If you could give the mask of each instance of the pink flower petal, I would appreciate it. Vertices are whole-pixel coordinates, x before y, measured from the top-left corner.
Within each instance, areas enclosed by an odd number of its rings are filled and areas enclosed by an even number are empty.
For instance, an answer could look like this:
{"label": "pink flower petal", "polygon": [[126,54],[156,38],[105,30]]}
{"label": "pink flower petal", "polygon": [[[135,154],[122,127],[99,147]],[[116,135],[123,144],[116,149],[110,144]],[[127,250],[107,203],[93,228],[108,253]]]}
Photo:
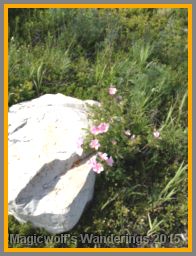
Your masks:
{"label": "pink flower petal", "polygon": [[93,171],[99,174],[100,173],[103,171],[104,171],[103,165],[100,163],[96,163],[93,167]]}
{"label": "pink flower petal", "polygon": [[90,147],[96,150],[98,150],[98,149],[100,146],[100,144],[98,140],[96,139],[93,140],[92,139],[89,145]]}
{"label": "pink flower petal", "polygon": [[100,133],[99,129],[97,128],[99,127],[94,126],[92,128],[91,126],[90,132],[94,135],[96,135]]}
{"label": "pink flower petal", "polygon": [[117,91],[118,90],[114,87],[112,85],[109,89],[109,94],[111,95],[115,95]]}
{"label": "pink flower petal", "polygon": [[106,161],[108,158],[107,153],[98,152],[98,155],[101,159],[102,160]]}
{"label": "pink flower petal", "polygon": [[97,162],[96,161],[96,156],[92,157],[88,162],[88,163],[91,167],[95,166]]}
{"label": "pink flower petal", "polygon": [[95,126],[91,127],[90,132],[94,135],[96,135],[107,132],[109,128],[109,124],[107,123],[101,123],[97,126]]}
{"label": "pink flower petal", "polygon": [[160,136],[160,132],[155,130],[153,133],[153,134],[155,138],[159,138]]}
{"label": "pink flower petal", "polygon": [[108,165],[112,167],[114,162],[112,156],[110,156],[106,161]]}
{"label": "pink flower petal", "polygon": [[100,133],[104,133],[108,131],[109,127],[109,124],[107,123],[102,123],[98,126],[98,130],[99,128]]}
{"label": "pink flower petal", "polygon": [[100,173],[104,170],[103,165],[102,164],[97,162],[96,160],[96,156],[92,158],[88,161],[88,163],[91,167],[93,171],[99,174]]}

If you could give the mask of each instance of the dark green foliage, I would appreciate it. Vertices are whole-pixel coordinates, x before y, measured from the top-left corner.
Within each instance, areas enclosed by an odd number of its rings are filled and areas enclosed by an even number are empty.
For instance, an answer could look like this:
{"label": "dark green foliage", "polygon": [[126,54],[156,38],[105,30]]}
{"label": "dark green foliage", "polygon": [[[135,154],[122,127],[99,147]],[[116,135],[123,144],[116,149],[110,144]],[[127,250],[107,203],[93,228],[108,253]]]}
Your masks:
{"label": "dark green foliage", "polygon": [[[110,122],[110,128],[107,134],[99,138],[102,146],[102,150],[113,156],[115,163],[114,168],[108,168],[97,177],[94,199],[83,215],[79,223],[69,234],[78,237],[80,233],[92,233],[106,235],[110,234],[121,235],[129,234],[146,235],[150,237],[154,234],[186,234],[187,224],[187,119],[187,9],[51,9],[14,9],[9,11],[9,101],[10,105],[39,96],[46,93],[60,93],[82,99],[92,99],[100,101],[102,105],[101,110],[93,109],[93,118],[97,124],[102,121]],[[182,240],[177,244],[167,241],[167,243],[117,244],[101,244],[102,247],[187,247],[187,242]],[[10,218],[9,232],[24,234],[46,234],[44,230],[35,229],[28,224],[20,225],[12,218]],[[94,244],[84,244],[70,240],[66,244],[46,243],[34,247],[94,247]],[[114,97],[108,96],[108,88],[111,84],[117,86],[118,92]],[[128,137],[123,132],[129,129],[135,136],[134,140]],[[152,133],[157,129],[160,133],[160,138],[156,139]],[[118,144],[111,144],[114,139]],[[11,247],[20,245],[10,244]],[[90,135],[87,140],[91,139]]]}

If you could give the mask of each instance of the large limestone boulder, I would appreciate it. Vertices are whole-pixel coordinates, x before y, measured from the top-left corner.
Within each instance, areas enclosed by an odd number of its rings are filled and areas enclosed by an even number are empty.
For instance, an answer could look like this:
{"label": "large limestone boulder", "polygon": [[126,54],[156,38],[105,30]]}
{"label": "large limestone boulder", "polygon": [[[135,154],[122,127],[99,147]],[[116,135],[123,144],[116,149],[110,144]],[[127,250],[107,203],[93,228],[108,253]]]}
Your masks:
{"label": "large limestone boulder", "polygon": [[83,101],[60,94],[53,95],[47,94],[36,99],[11,106],[9,112],[9,137],[8,156],[9,160],[8,171],[8,190],[9,214],[13,215],[21,222],[29,221],[38,227],[42,227],[52,233],[58,233],[65,232],[73,228],[79,220],[86,205],[92,198],[94,189],[95,175],[89,166],[88,162],[89,158],[84,155],[78,156],[76,152],[78,138],[85,135],[83,128],[88,128],[89,122],[87,115],[87,103],[94,104],[92,101]]}

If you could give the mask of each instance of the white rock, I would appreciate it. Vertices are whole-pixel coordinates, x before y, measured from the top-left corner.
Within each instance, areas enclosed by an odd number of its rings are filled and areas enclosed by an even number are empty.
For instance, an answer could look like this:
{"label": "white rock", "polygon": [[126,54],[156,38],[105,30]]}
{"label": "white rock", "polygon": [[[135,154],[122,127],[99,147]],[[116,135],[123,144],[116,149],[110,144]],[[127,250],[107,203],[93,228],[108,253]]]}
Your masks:
{"label": "white rock", "polygon": [[[74,227],[79,220],[86,205],[92,198],[93,194],[95,178],[94,172],[90,168],[84,155],[80,157],[76,154],[77,144],[78,137],[85,136],[84,128],[88,128],[89,124],[87,116],[87,111],[86,102],[59,94],[53,95],[47,94],[31,101],[20,103],[9,108],[9,136],[8,157],[9,161],[8,170],[8,190],[9,214],[13,215],[21,222],[31,221],[36,227],[42,227],[52,233],[58,233],[65,232]],[[84,159],[77,167],[73,168],[76,161]]]}

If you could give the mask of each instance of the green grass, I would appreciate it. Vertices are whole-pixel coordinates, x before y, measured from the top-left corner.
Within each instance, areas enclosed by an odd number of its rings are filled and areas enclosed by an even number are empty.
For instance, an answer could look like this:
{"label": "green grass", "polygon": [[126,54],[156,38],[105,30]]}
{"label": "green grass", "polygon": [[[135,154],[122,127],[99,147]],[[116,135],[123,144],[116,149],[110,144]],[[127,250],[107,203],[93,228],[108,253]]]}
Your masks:
{"label": "green grass", "polygon": [[[110,122],[111,128],[105,136],[100,138],[102,149],[112,155],[115,160],[115,166],[97,176],[94,198],[84,213],[76,227],[68,233],[78,237],[80,233],[91,233],[99,235],[126,235],[141,235],[151,237],[157,234],[164,234],[168,236],[172,234],[187,234],[187,154],[188,150],[187,137],[187,9],[181,9],[85,9],[81,10],[73,9],[26,9],[14,9],[9,11],[9,105],[34,98],[47,93],[60,93],[82,99],[93,99],[102,102],[102,111],[93,110],[93,119],[98,123],[102,121]],[[30,223],[21,225],[11,216],[9,222],[9,233],[26,235],[33,234],[41,235],[48,234],[44,230],[32,227]],[[181,239],[179,243],[168,241],[162,243],[120,244],[103,243],[100,247],[186,247],[188,242]],[[32,245],[36,247],[94,247],[94,244],[82,244],[80,240],[74,242],[70,240],[65,244],[55,243]],[[108,88],[111,84],[115,85],[118,90],[117,97],[108,97]],[[130,140],[123,132],[128,129],[136,136],[134,140]],[[160,139],[155,139],[153,135],[154,128],[160,131]],[[10,244],[10,247],[23,247],[23,244]],[[118,145],[112,145],[112,140],[116,140]]]}

